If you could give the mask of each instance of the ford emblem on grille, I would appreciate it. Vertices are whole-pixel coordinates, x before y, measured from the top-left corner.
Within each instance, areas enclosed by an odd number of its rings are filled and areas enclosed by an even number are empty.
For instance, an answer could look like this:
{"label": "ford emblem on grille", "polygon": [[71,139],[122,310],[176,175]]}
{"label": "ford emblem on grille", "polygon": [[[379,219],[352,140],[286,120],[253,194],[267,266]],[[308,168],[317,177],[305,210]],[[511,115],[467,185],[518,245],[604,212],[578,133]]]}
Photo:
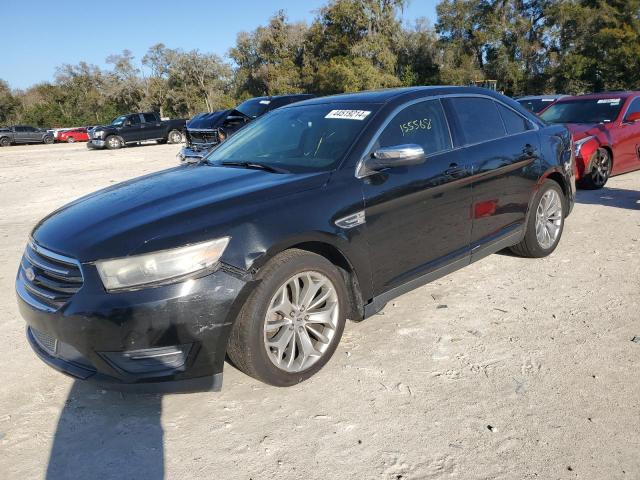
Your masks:
{"label": "ford emblem on grille", "polygon": [[32,282],[35,278],[35,273],[33,269],[31,268],[27,268],[24,270],[25,274],[25,275],[28,281]]}

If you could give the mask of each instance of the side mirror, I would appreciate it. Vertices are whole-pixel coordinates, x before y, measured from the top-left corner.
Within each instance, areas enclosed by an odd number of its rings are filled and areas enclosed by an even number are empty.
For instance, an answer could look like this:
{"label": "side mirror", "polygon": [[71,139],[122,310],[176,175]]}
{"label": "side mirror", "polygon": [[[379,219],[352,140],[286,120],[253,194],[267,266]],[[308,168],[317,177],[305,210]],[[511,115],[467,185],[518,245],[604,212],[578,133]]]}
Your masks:
{"label": "side mirror", "polygon": [[633,123],[639,120],[640,120],[640,112],[633,112],[627,116],[624,121],[627,123]]}
{"label": "side mirror", "polygon": [[372,157],[366,161],[365,165],[369,169],[374,171],[392,167],[397,167],[418,165],[424,163],[426,159],[424,150],[421,146],[414,144],[406,144],[388,147],[383,147],[373,152]]}

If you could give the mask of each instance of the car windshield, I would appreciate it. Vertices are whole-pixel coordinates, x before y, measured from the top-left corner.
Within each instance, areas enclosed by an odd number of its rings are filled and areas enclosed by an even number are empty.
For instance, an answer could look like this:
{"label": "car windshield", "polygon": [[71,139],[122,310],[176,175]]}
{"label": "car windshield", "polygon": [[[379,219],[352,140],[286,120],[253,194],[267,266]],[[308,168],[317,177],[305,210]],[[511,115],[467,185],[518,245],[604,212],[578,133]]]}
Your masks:
{"label": "car windshield", "polygon": [[541,114],[541,118],[550,123],[578,123],[587,124],[612,122],[616,119],[624,102],[622,98],[618,97],[613,97],[609,98],[596,98],[561,101],[551,106]]}
{"label": "car windshield", "polygon": [[126,115],[122,115],[118,117],[111,122],[111,125],[116,126],[122,126],[127,117]]}
{"label": "car windshield", "polygon": [[373,105],[348,105],[349,108],[341,109],[334,104],[325,104],[300,107],[290,107],[276,110],[249,124],[216,148],[206,158],[206,163],[220,165],[226,162],[258,164],[294,173],[321,171],[334,168],[342,158],[373,115]]}
{"label": "car windshield", "polygon": [[257,98],[248,100],[242,103],[235,108],[236,110],[249,117],[254,119],[262,115],[266,112],[268,107],[270,103],[270,100],[263,98]]}
{"label": "car windshield", "polygon": [[554,99],[521,99],[516,101],[530,111],[534,113],[538,113],[545,108],[555,101]]}

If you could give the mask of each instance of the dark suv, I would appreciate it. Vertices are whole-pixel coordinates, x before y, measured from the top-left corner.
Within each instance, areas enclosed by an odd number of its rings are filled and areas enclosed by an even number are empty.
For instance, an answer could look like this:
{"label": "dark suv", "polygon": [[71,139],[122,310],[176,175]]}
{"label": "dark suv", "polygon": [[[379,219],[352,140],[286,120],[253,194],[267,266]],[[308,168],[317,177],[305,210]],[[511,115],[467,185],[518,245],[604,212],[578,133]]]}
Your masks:
{"label": "dark suv", "polygon": [[54,143],[54,136],[50,131],[43,129],[30,126],[20,125],[13,126],[4,128],[0,128],[0,146],[4,147],[14,144],[42,143],[46,144],[50,144]]}
{"label": "dark suv", "polygon": [[289,104],[314,98],[312,94],[290,94],[284,95],[259,97],[248,99],[232,109],[223,110],[214,112],[206,112],[196,115],[186,123],[186,144],[178,154],[178,159],[182,161],[189,160],[198,160],[204,156],[213,148],[245,125],[268,112]]}
{"label": "dark suv", "polygon": [[211,152],[200,164],[179,166],[111,187],[77,200],[37,223],[23,257],[16,281],[20,310],[28,325],[27,335],[33,349],[48,364],[72,376],[112,386],[164,390],[220,389],[225,358],[246,373],[272,385],[293,385],[312,376],[329,360],[340,340],[346,319],[362,320],[381,310],[389,300],[507,247],[525,257],[545,257],[555,250],[574,201],[573,144],[565,126],[546,124],[511,99],[487,90],[470,87],[415,87],[318,98],[281,108],[254,121]]}

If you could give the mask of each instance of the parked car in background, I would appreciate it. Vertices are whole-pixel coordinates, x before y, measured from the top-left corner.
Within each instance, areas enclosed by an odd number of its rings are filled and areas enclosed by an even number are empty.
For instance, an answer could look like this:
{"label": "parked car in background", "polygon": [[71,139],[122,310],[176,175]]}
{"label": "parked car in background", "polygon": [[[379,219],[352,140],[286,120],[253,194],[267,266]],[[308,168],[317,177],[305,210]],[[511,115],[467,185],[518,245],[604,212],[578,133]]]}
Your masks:
{"label": "parked car in background", "polygon": [[562,98],[542,113],[541,118],[547,122],[566,124],[572,133],[576,148],[576,173],[579,185],[584,188],[591,189],[603,188],[610,176],[640,169],[640,92],[605,92],[601,93]]}
{"label": "parked car in background", "polygon": [[[511,99],[484,89],[465,87],[414,87],[323,97],[285,106],[255,120],[216,148],[202,162],[153,173],[86,196],[58,210],[39,222],[32,232],[16,280],[19,308],[28,325],[27,338],[36,354],[49,365],[78,379],[95,381],[115,388],[178,390],[220,389],[226,355],[236,367],[263,382],[280,386],[295,385],[318,372],[337,349],[347,318],[358,321],[376,314],[391,299],[508,247],[524,257],[546,257],[558,246],[575,194],[572,140],[565,126],[546,124]],[[514,285],[514,296],[523,293]]]}
{"label": "parked car in background", "polygon": [[522,105],[522,106],[530,111],[535,114],[539,114],[547,108],[566,95],[534,95],[530,96],[519,97],[515,100]]}
{"label": "parked car in background", "polygon": [[178,160],[183,161],[190,158],[197,160],[201,158],[216,145],[223,141],[243,126],[264,114],[277,108],[296,102],[313,98],[312,94],[293,94],[287,95],[260,97],[249,99],[232,109],[223,110],[214,112],[206,112],[196,115],[186,123],[186,144],[178,154]]}
{"label": "parked car in background", "polygon": [[77,128],[60,131],[57,134],[56,140],[60,142],[74,143],[75,142],[84,142],[89,140],[88,133],[86,128],[80,127],[82,128]]}
{"label": "parked car in background", "polygon": [[8,146],[14,144],[42,143],[47,144],[51,144],[55,141],[53,135],[47,130],[30,126],[20,125],[16,125],[10,127],[0,128],[0,146]]}
{"label": "parked car in background", "polygon": [[162,120],[157,112],[147,112],[143,113],[135,113],[122,115],[113,120],[111,124],[106,126],[99,126],[89,130],[89,140],[86,147],[93,149],[107,148],[112,149],[118,149],[130,144],[137,144],[147,141],[156,141],[160,143],[179,143],[183,142],[186,121],[182,119],[174,120]]}

